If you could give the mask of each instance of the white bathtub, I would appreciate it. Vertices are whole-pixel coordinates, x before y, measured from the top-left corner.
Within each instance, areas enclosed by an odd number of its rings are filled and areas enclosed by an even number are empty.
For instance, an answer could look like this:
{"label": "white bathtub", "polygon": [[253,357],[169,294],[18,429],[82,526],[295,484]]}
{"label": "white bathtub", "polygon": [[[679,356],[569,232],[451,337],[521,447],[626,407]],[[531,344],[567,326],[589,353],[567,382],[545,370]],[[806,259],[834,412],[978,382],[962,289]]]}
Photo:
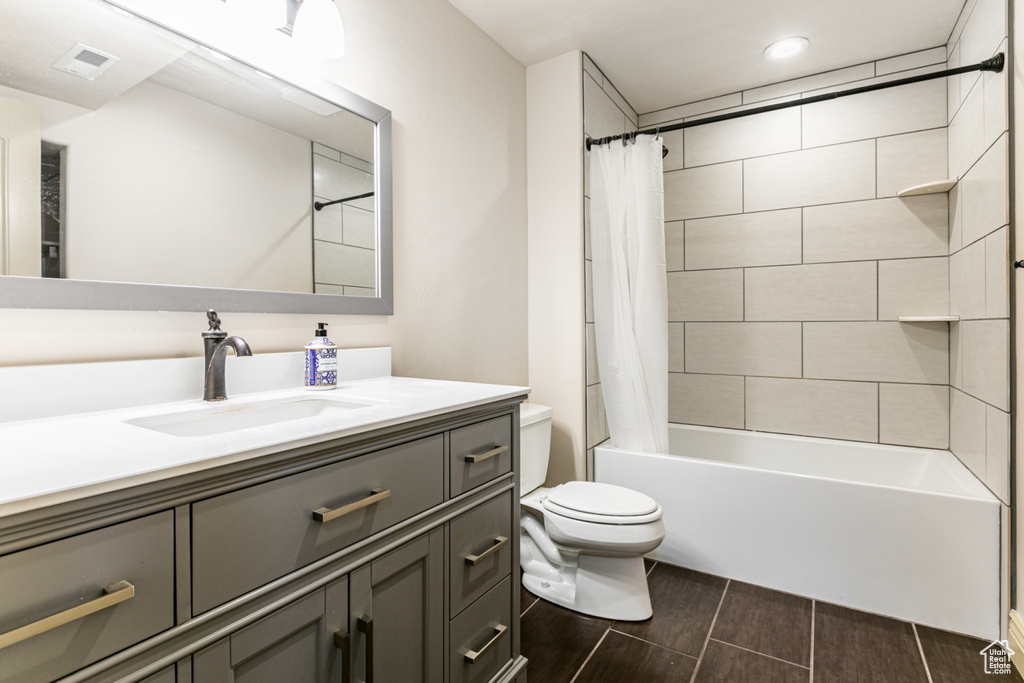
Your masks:
{"label": "white bathtub", "polygon": [[595,448],[595,480],[629,487],[650,495],[663,506],[666,540],[651,556],[672,564],[821,600],[993,640],[1003,634],[1006,611],[1001,603],[1001,527],[1004,507],[950,452],[680,425],[670,425],[670,455],[635,452],[606,447]]}

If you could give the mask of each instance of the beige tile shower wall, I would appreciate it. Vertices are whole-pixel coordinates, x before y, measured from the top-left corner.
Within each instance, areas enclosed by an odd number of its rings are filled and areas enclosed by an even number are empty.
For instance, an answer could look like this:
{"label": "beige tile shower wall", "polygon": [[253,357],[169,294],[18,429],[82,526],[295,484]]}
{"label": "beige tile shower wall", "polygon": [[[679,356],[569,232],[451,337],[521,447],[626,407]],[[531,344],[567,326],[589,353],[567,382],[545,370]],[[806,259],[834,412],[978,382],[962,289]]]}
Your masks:
{"label": "beige tile shower wall", "polygon": [[[318,293],[330,293],[367,296],[373,296],[376,291],[376,272],[374,199],[369,198],[328,206],[313,212],[313,292]],[[344,154],[314,141],[313,146],[313,197],[315,201],[328,202],[374,191],[373,163]]]}
{"label": "beige tile shower wall", "polygon": [[[590,244],[590,203],[589,166],[585,164],[584,229],[583,255],[585,264],[586,378],[586,420],[588,473],[592,473],[593,448],[609,438],[603,395],[601,389],[594,332],[591,271],[592,263]],[[591,59],[583,54],[583,96],[584,126],[586,135],[595,139],[637,130],[638,115]],[[700,202],[696,196],[683,201]],[[677,329],[673,334],[678,334],[682,331]],[[683,343],[679,338],[678,347]]]}
{"label": "beige tile shower wall", "polygon": [[[950,314],[960,316],[960,322],[951,325],[950,366],[951,450],[1004,501],[1009,502],[1009,308],[1009,240],[1008,133],[1006,70],[1001,73],[973,73],[947,79],[949,175],[960,179],[950,196],[949,285]],[[1005,0],[980,0],[968,4],[948,44],[949,67],[972,64],[1007,50],[1007,9]]]}
{"label": "beige tile shower wall", "polygon": [[[670,420],[674,422],[948,449],[950,429],[950,359],[948,322],[899,323],[898,316],[949,315],[951,274],[972,280],[979,310],[987,310],[988,279],[964,272],[966,263],[951,266],[949,243],[950,205],[946,194],[900,199],[894,195],[906,187],[944,178],[948,173],[947,90],[940,80],[689,129],[679,136],[666,138],[665,194],[670,334]],[[641,124],[664,123],[729,107],[906,75],[907,70],[943,68],[946,48],[939,48],[773,86],[640,117]],[[991,430],[983,401],[957,438],[1002,434],[994,415]],[[999,371],[982,357],[963,355],[964,372],[983,384]],[[964,235],[982,231],[998,219],[990,207],[962,220]],[[987,349],[997,342],[995,331],[979,327],[962,338],[983,337]],[[995,237],[978,252],[983,260],[1005,245]],[[975,460],[984,465],[988,454],[983,442]],[[978,205],[987,202],[984,188],[976,191]],[[994,159],[984,173],[998,175]]]}

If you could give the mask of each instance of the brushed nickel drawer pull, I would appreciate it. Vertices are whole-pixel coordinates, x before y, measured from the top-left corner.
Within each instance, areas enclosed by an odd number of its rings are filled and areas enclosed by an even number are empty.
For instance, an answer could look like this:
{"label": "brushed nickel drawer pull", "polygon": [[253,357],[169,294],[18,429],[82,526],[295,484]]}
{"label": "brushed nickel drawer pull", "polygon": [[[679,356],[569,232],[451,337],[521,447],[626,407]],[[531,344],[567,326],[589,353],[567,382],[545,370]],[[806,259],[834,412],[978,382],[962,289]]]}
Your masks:
{"label": "brushed nickel drawer pull", "polygon": [[466,565],[474,566],[498,552],[503,547],[509,542],[509,538],[502,536],[496,536],[494,539],[495,544],[479,555],[468,555],[464,557]]}
{"label": "brushed nickel drawer pull", "polygon": [[465,462],[470,463],[475,463],[483,461],[506,452],[510,449],[508,445],[502,445],[481,454],[472,454],[464,456]]}
{"label": "brushed nickel drawer pull", "polygon": [[135,587],[127,581],[122,580],[106,587],[103,596],[85,603],[8,632],[0,634],[0,649],[7,647],[54,629],[133,598],[135,594]]}
{"label": "brushed nickel drawer pull", "polygon": [[507,630],[506,626],[499,624],[494,627],[495,635],[478,651],[471,650],[465,653],[465,660],[473,664],[501,639]]}
{"label": "brushed nickel drawer pull", "polygon": [[390,489],[377,488],[372,490],[369,496],[360,500],[335,509],[323,508],[318,509],[313,512],[313,516],[315,520],[321,523],[325,523],[360,509],[367,507],[390,497],[391,493]]}

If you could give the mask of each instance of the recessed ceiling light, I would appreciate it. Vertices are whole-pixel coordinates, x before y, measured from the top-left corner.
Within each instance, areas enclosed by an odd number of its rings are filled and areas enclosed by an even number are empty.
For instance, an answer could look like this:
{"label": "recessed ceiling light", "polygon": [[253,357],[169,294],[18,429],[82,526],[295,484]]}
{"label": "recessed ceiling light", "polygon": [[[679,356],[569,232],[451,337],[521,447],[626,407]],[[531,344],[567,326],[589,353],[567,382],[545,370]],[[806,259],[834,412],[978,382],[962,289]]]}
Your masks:
{"label": "recessed ceiling light", "polygon": [[804,51],[809,46],[809,42],[806,38],[798,37],[794,37],[781,40],[769,46],[764,52],[764,58],[771,60],[779,60],[791,57]]}

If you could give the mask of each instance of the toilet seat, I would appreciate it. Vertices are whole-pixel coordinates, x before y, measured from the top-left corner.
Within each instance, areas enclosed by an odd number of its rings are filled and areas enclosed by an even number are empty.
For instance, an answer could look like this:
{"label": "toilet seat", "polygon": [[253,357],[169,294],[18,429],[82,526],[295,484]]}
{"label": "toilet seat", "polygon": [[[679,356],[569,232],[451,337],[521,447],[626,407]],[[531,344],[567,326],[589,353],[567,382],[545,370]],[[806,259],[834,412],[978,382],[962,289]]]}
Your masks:
{"label": "toilet seat", "polygon": [[610,525],[636,525],[649,523],[662,519],[662,508],[654,500],[642,493],[622,487],[595,482],[573,481],[556,487],[548,492],[542,503],[546,512],[579,521]]}

